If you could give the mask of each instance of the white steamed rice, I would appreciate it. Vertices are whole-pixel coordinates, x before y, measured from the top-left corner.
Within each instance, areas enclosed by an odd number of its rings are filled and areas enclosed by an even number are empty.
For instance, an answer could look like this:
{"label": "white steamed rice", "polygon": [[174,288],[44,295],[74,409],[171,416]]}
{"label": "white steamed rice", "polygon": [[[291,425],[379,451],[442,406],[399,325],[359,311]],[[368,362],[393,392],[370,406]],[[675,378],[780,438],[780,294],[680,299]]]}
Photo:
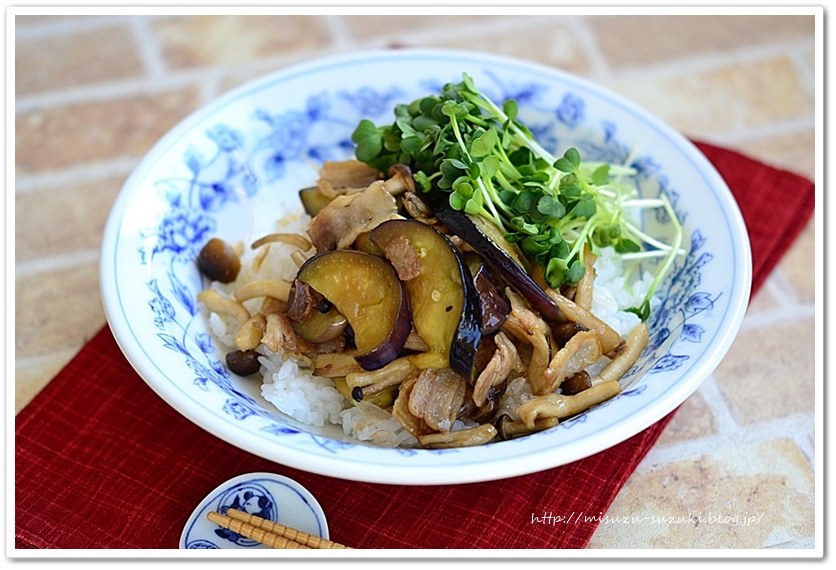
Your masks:
{"label": "white steamed rice", "polygon": [[321,427],[328,423],[337,424],[341,423],[340,413],[343,411],[345,399],[335,387],[330,379],[314,376],[310,370],[300,367],[298,361],[292,358],[282,360],[278,355],[260,356],[264,380],[262,391],[263,397],[272,403],[282,412],[304,424]]}

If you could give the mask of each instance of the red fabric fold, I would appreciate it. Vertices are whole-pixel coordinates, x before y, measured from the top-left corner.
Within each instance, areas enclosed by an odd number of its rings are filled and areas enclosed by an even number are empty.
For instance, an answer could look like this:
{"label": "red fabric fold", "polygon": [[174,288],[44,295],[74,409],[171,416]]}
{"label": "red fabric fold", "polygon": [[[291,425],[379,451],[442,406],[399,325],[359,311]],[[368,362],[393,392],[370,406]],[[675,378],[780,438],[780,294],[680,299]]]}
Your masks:
{"label": "red fabric fold", "polygon": [[[393,486],[344,481],[297,470],[265,460],[230,445],[195,426],[161,400],[132,369],[105,326],[15,419],[15,548],[108,549],[177,548],[181,531],[192,510],[210,490],[229,478],[247,472],[270,471],[296,479],[314,494],[327,515],[332,539],[359,548],[520,548],[549,549],[586,547],[597,525],[583,520],[603,513],[672,417],[672,413],[644,431],[610,449],[571,464],[533,474],[499,481],[449,486]],[[815,201],[814,184],[801,176],[766,165],[729,150],[703,143],[696,143],[732,188],[748,228],[753,254],[753,294],[758,289],[811,217]],[[557,522],[557,517],[569,517],[569,522]]]}

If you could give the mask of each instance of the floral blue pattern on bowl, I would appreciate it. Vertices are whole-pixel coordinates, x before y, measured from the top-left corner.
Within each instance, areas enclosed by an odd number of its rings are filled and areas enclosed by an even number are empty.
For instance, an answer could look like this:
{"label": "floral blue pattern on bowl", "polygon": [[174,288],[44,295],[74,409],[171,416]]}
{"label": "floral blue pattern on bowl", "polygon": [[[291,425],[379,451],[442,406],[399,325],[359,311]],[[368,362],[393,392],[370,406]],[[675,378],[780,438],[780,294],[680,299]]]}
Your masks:
{"label": "floral blue pattern on bowl", "polygon": [[[748,301],[750,262],[745,229],[731,195],[716,172],[689,142],[649,114],[601,88],[566,74],[524,62],[465,52],[399,50],[392,52],[364,52],[293,68],[241,87],[188,119],[159,143],[129,180],[109,222],[102,260],[103,292],[109,320],[123,349],[146,381],[171,404],[211,432],[269,458],[332,475],[358,479],[377,465],[373,478],[396,482],[453,482],[519,474],[565,463],[619,442],[664,416],[699,386],[730,345]],[[261,399],[257,387],[227,371],[194,299],[207,284],[193,263],[201,247],[214,235],[247,241],[257,217],[299,211],[297,189],[313,184],[320,163],[353,157],[352,130],[363,117],[379,123],[391,121],[393,105],[437,90],[447,81],[458,81],[466,71],[493,100],[517,99],[521,117],[545,147],[557,153],[575,145],[585,159],[628,164],[638,173],[631,180],[645,198],[666,194],[684,227],[687,255],[680,258],[657,294],[660,303],[649,318],[650,342],[637,364],[624,376],[622,395],[543,433],[491,445],[490,453],[476,449],[428,450],[383,450],[344,440],[340,431],[302,428]],[[650,232],[664,237],[671,227],[663,212],[640,220]],[[502,464],[496,473],[453,474],[455,466]],[[413,466],[437,470],[421,479],[407,472]],[[511,465],[525,455],[533,462]]]}

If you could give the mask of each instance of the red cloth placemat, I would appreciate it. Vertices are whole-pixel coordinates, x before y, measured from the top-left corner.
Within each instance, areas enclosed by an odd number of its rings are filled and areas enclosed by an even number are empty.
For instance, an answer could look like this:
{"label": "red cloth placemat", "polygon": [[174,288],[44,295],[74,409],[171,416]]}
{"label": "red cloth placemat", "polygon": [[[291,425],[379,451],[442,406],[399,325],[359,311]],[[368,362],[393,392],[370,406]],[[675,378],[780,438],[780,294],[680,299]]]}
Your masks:
{"label": "red cloth placemat", "polygon": [[[247,472],[270,471],[296,479],[314,494],[327,515],[332,539],[357,548],[527,548],[585,548],[596,527],[596,523],[563,524],[535,523],[533,517],[596,515],[603,513],[674,414],[613,448],[562,467],[504,480],[463,485],[422,487],[383,485],[344,481],[285,467],[231,446],[194,425],[161,400],[130,367],[106,326],[16,418],[15,465],[15,539],[17,548],[89,549],[94,548],[177,548],[180,533],[193,508],[215,487],[231,477]],[[799,176],[761,164],[732,151],[705,144],[697,144],[725,178],[736,197],[748,227],[753,251],[753,292],[757,290],[812,215],[815,200],[813,183]]]}

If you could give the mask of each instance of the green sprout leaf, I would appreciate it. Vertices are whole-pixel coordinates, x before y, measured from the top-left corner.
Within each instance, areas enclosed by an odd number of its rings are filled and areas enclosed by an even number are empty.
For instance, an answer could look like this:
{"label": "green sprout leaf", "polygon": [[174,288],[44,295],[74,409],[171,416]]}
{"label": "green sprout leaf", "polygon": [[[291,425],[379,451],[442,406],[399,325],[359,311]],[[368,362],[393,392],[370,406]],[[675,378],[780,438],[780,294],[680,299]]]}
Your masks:
{"label": "green sprout leaf", "polygon": [[482,134],[472,142],[471,146],[470,153],[473,158],[480,158],[488,156],[492,152],[498,141],[498,136],[495,129],[491,128]]}
{"label": "green sprout leaf", "polygon": [[510,121],[516,120],[518,113],[518,106],[517,102],[513,99],[507,99],[503,104],[503,111]]}
{"label": "green sprout leaf", "polygon": [[564,279],[567,284],[574,284],[578,282],[583,276],[585,272],[585,267],[584,263],[577,259],[572,261],[569,265],[566,273]]}
{"label": "green sprout leaf", "polygon": [[561,219],[565,214],[565,208],[561,202],[557,198],[550,195],[543,195],[537,202],[537,211],[553,219]]}
{"label": "green sprout leaf", "polygon": [[[632,310],[645,320],[650,312],[649,299],[674,265],[674,257],[681,255],[682,229],[671,205],[664,195],[657,199],[639,199],[635,184],[622,178],[636,174],[630,166],[584,162],[577,148],[569,147],[557,158],[537,141],[529,128],[518,120],[519,103],[511,98],[497,105],[478,89],[472,77],[464,73],[459,83],[446,83],[438,93],[426,95],[406,104],[395,105],[392,123],[378,126],[366,119],[360,121],[352,134],[357,159],[385,173],[398,162],[409,167],[418,188],[431,200],[444,196],[452,209],[482,216],[494,223],[510,243],[516,244],[529,261],[542,267],[546,282],[555,289],[578,282],[586,272],[582,256],[586,245],[597,256],[603,247],[612,247],[625,261],[661,258],[645,300]],[[665,208],[659,215],[671,221],[673,230],[670,246],[645,234],[640,224],[630,220],[632,210]]]}
{"label": "green sprout leaf", "polygon": [[603,164],[595,169],[592,174],[592,184],[597,186],[601,186],[605,185],[609,182],[609,178],[610,164]]}
{"label": "green sprout leaf", "polygon": [[580,156],[578,152],[575,148],[569,148],[560,159],[554,162],[554,167],[562,172],[569,173],[577,172],[580,162]]}

